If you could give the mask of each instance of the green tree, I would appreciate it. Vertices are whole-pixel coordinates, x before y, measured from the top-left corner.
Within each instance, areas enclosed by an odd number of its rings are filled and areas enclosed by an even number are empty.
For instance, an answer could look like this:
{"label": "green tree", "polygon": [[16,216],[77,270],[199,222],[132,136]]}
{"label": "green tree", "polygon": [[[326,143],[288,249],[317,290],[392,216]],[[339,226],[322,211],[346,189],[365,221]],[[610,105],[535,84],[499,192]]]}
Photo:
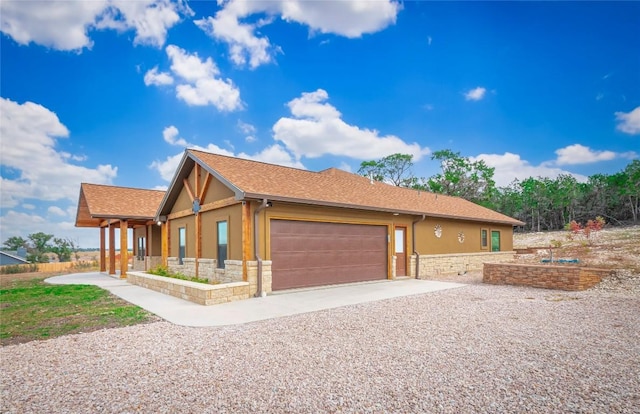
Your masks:
{"label": "green tree", "polygon": [[55,253],[58,257],[59,262],[67,262],[71,261],[72,255],[76,251],[76,247],[72,240],[59,238],[53,238],[53,246],[49,246],[49,251]]}
{"label": "green tree", "polygon": [[4,242],[3,247],[7,250],[14,251],[19,249],[20,248],[26,248],[28,243],[29,242],[25,239],[21,237],[17,236],[13,236],[9,238]]}
{"label": "green tree", "polygon": [[28,236],[29,241],[30,239],[31,245],[28,251],[27,260],[33,263],[45,263],[49,261],[49,259],[46,253],[49,252],[51,247],[49,243],[54,236],[50,234],[46,234],[42,232],[33,233]]}
{"label": "green tree", "polygon": [[448,149],[433,152],[431,159],[440,161],[441,173],[432,176],[428,180],[428,186],[433,192],[460,197],[486,206],[490,206],[494,197],[496,189],[493,177],[495,169],[490,167],[482,160],[472,161],[467,157],[462,157],[459,152],[454,152]]}
{"label": "green tree", "polygon": [[408,187],[415,188],[419,183],[419,179],[414,176],[412,171],[413,161],[413,155],[397,153],[385,157],[379,160],[366,161],[362,162],[358,170],[358,174],[365,176],[376,181],[388,182],[401,187]]}

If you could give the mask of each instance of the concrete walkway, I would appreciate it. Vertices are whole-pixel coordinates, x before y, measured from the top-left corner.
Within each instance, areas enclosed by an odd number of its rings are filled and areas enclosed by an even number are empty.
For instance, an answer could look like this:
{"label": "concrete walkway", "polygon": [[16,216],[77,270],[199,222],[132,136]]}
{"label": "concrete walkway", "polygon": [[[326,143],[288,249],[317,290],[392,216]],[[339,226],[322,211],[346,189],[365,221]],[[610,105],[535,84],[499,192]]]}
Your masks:
{"label": "concrete walkway", "polygon": [[464,286],[458,283],[409,279],[363,283],[299,290],[273,294],[262,298],[257,298],[209,306],[204,306],[128,283],[125,279],[121,279],[102,273],[79,273],[48,278],[44,281],[53,284],[86,284],[98,286],[129,302],[157,315],[166,320],[178,325],[197,327],[231,325],[280,317],[362,303],[398,297],[420,294]]}

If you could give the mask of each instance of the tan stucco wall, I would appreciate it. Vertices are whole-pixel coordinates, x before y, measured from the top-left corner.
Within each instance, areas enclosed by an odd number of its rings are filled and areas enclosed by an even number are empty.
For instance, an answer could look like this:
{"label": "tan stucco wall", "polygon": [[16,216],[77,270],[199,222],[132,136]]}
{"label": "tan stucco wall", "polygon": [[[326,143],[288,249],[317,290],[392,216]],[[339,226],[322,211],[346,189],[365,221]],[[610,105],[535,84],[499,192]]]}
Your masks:
{"label": "tan stucco wall", "polygon": [[[491,252],[491,231],[501,231],[501,242],[500,251],[511,251],[513,248],[513,227],[510,225],[505,225],[457,220],[427,217],[424,221],[417,224],[416,233],[417,233],[416,242],[417,251],[421,254],[441,254],[487,252]],[[481,229],[486,229],[488,236],[488,246],[484,250],[481,246]],[[439,225],[442,231],[441,237],[436,237],[435,232],[435,228]],[[464,241],[460,243],[458,237],[460,232],[464,234]]]}
{"label": "tan stucco wall", "polygon": [[228,260],[242,260],[242,208],[241,204],[234,205],[215,210],[205,212],[201,214],[202,250],[202,258],[207,258],[218,259],[217,254],[217,222],[222,221],[227,221],[228,225]]}
{"label": "tan stucco wall", "polygon": [[173,256],[177,257],[179,252],[178,248],[179,238],[178,236],[180,227],[186,227],[186,246],[185,257],[195,257],[195,216],[191,216],[171,220],[170,229],[170,237],[169,256]]}

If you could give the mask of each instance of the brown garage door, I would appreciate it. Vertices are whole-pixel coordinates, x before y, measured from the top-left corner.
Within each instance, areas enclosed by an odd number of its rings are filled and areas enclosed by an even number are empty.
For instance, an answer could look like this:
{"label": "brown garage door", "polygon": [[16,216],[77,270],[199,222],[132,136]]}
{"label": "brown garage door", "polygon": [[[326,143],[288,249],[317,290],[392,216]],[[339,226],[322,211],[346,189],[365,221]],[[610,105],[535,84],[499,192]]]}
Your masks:
{"label": "brown garage door", "polygon": [[279,220],[271,220],[272,289],[277,290],[333,284],[386,279],[387,275],[387,226],[382,226]]}

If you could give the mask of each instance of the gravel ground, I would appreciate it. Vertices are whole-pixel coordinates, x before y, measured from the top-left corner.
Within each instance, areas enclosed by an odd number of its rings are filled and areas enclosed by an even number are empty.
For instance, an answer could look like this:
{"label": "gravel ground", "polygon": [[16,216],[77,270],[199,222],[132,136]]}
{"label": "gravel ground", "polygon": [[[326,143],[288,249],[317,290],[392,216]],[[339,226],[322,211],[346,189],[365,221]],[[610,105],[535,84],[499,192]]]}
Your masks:
{"label": "gravel ground", "polygon": [[152,413],[203,412],[229,413],[282,412],[308,413],[329,412],[360,413],[372,412],[493,413],[521,412],[544,413],[640,413],[640,296],[613,291],[595,290],[577,293],[508,286],[482,285],[476,273],[455,278],[471,284],[462,288],[376,302],[236,326],[217,328],[185,328],[164,322],[99,331],[0,348],[2,370],[0,411],[15,413]]}

